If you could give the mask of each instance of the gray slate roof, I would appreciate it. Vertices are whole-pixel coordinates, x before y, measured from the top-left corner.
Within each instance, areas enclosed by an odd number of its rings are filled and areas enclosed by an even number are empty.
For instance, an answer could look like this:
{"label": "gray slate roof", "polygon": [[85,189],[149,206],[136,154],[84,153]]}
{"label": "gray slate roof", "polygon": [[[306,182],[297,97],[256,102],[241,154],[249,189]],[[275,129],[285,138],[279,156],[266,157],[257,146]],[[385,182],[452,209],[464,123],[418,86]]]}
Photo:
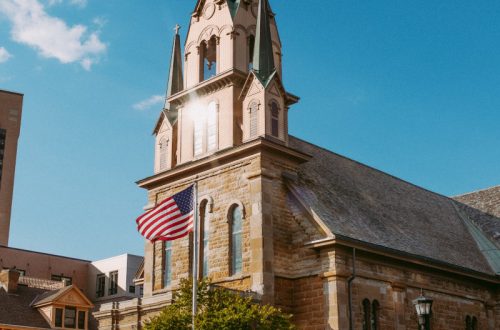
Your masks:
{"label": "gray slate roof", "polygon": [[[460,213],[461,209],[457,207],[452,199],[429,191],[357,162],[290,136],[289,146],[314,157],[301,166],[297,182],[293,183],[295,191],[299,194],[301,199],[309,205],[325,223],[335,235],[344,237],[434,260],[491,275],[496,274],[483,254]],[[500,231],[498,219],[480,220],[488,223],[496,230]]]}
{"label": "gray slate roof", "polygon": [[31,288],[20,285],[16,293],[12,294],[7,294],[3,288],[0,288],[0,325],[3,324],[30,327],[41,329],[50,329],[49,325],[42,316],[37,309],[31,307],[31,304],[36,297],[47,292],[46,290]]}

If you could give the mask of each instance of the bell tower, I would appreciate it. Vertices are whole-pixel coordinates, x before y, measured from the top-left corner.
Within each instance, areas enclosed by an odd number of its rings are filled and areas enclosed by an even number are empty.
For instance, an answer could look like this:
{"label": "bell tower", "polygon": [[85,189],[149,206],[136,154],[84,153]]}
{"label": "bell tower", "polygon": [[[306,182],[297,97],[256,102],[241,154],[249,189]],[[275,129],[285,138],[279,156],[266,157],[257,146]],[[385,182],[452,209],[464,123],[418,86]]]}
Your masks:
{"label": "bell tower", "polygon": [[286,145],[288,140],[288,107],[298,101],[298,97],[286,92],[282,83],[282,63],[281,43],[274,15],[267,0],[198,0],[191,17],[183,54],[180,50],[180,42],[177,29],[174,41],[168,86],[165,105],[154,132],[157,138],[155,170],[160,172],[188,162],[209,156],[220,150],[234,147],[258,138],[269,139]]}

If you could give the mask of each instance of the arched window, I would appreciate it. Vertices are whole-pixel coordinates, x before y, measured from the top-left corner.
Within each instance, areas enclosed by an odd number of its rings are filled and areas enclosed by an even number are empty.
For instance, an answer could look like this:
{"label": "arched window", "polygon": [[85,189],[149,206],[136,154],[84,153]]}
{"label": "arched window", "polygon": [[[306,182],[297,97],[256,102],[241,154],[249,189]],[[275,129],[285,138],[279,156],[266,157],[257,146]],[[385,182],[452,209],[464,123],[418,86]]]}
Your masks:
{"label": "arched window", "polygon": [[371,306],[370,302],[368,299],[364,299],[362,303],[363,307],[363,322],[362,327],[363,325],[363,330],[370,330],[371,320],[371,310],[370,312]]}
{"label": "arched window", "polygon": [[243,258],[242,251],[243,253],[242,244],[243,216],[241,207],[238,205],[234,205],[230,210],[230,231],[231,235],[230,239],[231,247],[230,254],[231,252],[231,275],[233,275],[241,273],[243,264],[242,261]]}
{"label": "arched window", "polygon": [[172,243],[171,241],[167,241],[166,243],[165,241],[165,250],[164,271],[164,287],[168,287],[171,285],[172,277]]}
{"label": "arched window", "polygon": [[379,328],[379,315],[380,305],[378,301],[376,300],[375,299],[372,303],[371,318],[371,330],[378,330]]}
{"label": "arched window", "polygon": [[216,102],[213,101],[208,104],[207,119],[207,150],[212,151],[217,149],[217,137],[218,115],[217,106]]}
{"label": "arched window", "polygon": [[195,120],[194,121],[194,155],[197,156],[202,154],[203,152],[203,130],[204,124],[203,120],[197,119]]}
{"label": "arched window", "polygon": [[200,81],[206,80],[216,75],[217,71],[217,44],[216,37],[214,36],[207,42],[202,42],[199,49],[200,55]]}
{"label": "arched window", "polygon": [[248,38],[248,59],[249,57],[248,68],[250,72],[253,68],[253,60],[255,44],[255,37],[252,35],[251,34]]}
{"label": "arched window", "polygon": [[166,170],[167,166],[168,154],[168,141],[166,138],[162,138],[159,143],[159,167],[160,171]]}
{"label": "arched window", "polygon": [[466,330],[478,330],[478,321],[476,317],[472,317],[468,315],[466,317]]}
{"label": "arched window", "polygon": [[278,105],[276,101],[272,101],[270,107],[271,105],[271,132],[272,136],[277,137],[279,137],[279,114],[280,110]]}
{"label": "arched window", "polygon": [[258,113],[259,105],[257,101],[252,101],[249,106],[249,137],[252,138],[257,136],[258,134]]}
{"label": "arched window", "polygon": [[200,216],[199,215],[200,223],[200,240],[201,244],[200,255],[200,275],[204,278],[208,277],[209,271],[209,248],[210,228],[210,224],[208,216],[208,200],[203,200],[200,206],[199,212]]}

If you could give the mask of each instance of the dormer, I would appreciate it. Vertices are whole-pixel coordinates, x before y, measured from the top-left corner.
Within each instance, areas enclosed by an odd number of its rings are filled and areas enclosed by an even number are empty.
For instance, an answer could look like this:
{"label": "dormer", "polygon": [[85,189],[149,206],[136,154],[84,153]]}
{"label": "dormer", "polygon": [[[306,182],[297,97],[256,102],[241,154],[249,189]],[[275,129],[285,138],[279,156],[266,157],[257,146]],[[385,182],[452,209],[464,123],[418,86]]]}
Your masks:
{"label": "dormer", "polygon": [[169,120],[169,115],[166,111],[162,111],[152,134],[155,136],[155,153],[154,172],[159,173],[173,168],[176,164],[176,154],[175,156],[177,138],[175,121]]}
{"label": "dormer", "polygon": [[89,327],[89,323],[90,311],[94,306],[76,286],[69,286],[59,290],[48,292],[37,297],[31,305],[32,307],[37,309],[50,325],[50,329],[74,329],[87,330]]}

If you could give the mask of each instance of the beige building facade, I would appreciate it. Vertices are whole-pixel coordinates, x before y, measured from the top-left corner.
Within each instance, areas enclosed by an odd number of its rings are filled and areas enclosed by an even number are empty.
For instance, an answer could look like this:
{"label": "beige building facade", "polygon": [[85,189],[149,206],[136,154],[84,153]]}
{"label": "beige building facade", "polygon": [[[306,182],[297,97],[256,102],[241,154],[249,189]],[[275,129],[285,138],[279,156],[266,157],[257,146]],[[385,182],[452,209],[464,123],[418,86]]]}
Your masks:
{"label": "beige building facade", "polygon": [[15,170],[17,151],[17,147],[20,131],[23,99],[23,95],[18,93],[8,91],[0,90],[0,246],[7,246],[9,241],[10,222]]}
{"label": "beige building facade", "polygon": [[[281,45],[275,16],[267,0],[201,0],[196,2],[183,52],[178,34],[174,38],[166,102],[155,128],[155,174],[137,183],[148,192],[147,209],[196,182],[199,193],[200,235],[200,273],[216,284],[243,291],[252,291],[259,302],[273,304],[292,314],[298,329],[364,329],[417,329],[417,318],[412,301],[423,293],[434,300],[431,329],[500,329],[500,238],[482,229],[486,223],[500,232],[500,220],[493,215],[478,216],[474,208],[426,190],[299,139],[288,134],[288,112],[299,99],[286,90],[282,81]],[[101,329],[136,329],[170,303],[181,279],[189,277],[192,271],[192,236],[169,243],[146,241],[144,268],[138,281],[144,284],[144,298],[98,305],[94,314]]]}

